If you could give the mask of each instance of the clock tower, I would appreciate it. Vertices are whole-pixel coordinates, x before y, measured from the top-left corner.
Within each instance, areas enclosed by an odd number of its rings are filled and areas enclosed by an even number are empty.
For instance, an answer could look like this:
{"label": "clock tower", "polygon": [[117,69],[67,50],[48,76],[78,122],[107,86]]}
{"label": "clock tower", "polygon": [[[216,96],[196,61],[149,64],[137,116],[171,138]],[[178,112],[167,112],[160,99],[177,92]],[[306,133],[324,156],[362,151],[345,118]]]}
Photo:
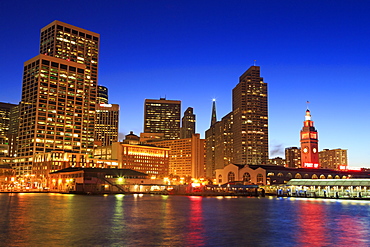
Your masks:
{"label": "clock tower", "polygon": [[301,163],[303,168],[319,168],[318,142],[318,134],[314,126],[314,122],[312,121],[311,120],[311,115],[309,109],[307,109],[306,112],[305,118],[304,125],[300,133],[301,153]]}

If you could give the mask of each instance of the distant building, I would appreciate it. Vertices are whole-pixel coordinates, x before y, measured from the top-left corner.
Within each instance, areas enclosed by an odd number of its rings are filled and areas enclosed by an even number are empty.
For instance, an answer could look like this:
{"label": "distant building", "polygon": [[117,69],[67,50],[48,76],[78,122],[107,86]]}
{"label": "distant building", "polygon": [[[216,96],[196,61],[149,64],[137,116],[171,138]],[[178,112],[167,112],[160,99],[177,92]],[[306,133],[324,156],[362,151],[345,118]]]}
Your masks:
{"label": "distant building", "polygon": [[267,164],[268,160],[268,118],[267,85],[260,76],[260,66],[252,66],[240,76],[239,82],[232,91],[232,111],[224,117],[217,123],[214,100],[212,108],[211,127],[206,131],[207,151],[206,173],[208,178],[215,178],[215,169],[220,169],[231,163],[258,165],[263,164]]}
{"label": "distant building", "polygon": [[180,135],[180,125],[181,105],[181,101],[173,100],[167,100],[164,98],[160,98],[159,100],[151,99],[145,99],[144,120],[144,133],[164,133],[164,139],[179,139]]}
{"label": "distant building", "polygon": [[96,106],[95,131],[95,142],[99,146],[109,146],[113,143],[118,141],[118,134],[119,112],[119,104],[110,104],[102,103],[97,105]]}
{"label": "distant building", "polygon": [[325,149],[319,152],[319,154],[320,164],[321,168],[325,169],[342,170],[346,170],[348,167],[347,154],[347,150],[343,149],[335,149],[331,150],[327,149]]}
{"label": "distant building", "polygon": [[109,100],[108,102],[108,88],[104,86],[98,85],[98,90],[97,103],[100,104],[108,104]]}
{"label": "distant building", "polygon": [[301,166],[301,149],[297,147],[289,147],[285,149],[285,154],[286,166],[292,168],[300,168]]}
{"label": "distant building", "polygon": [[169,175],[184,177],[201,178],[205,176],[205,140],[200,138],[200,134],[193,134],[191,138],[178,139],[153,142],[151,144],[162,147],[166,147],[170,148],[169,153]]}
{"label": "distant building", "polygon": [[182,139],[187,138],[191,138],[194,133],[195,135],[196,121],[196,117],[194,113],[193,114],[193,109],[192,107],[188,107],[184,113],[184,115],[182,119],[182,124],[181,128],[180,137]]}
{"label": "distant building", "polygon": [[0,102],[0,156],[3,157],[8,157],[12,156],[11,153],[11,148],[13,147],[15,139],[14,141],[12,138],[12,122],[17,119],[12,119],[12,109],[17,107],[17,105],[13,104]]}
{"label": "distant building", "polygon": [[284,159],[280,157],[276,157],[268,160],[270,161],[268,162],[270,165],[285,166],[286,162],[285,159]]}
{"label": "distant building", "polygon": [[300,139],[301,147],[301,166],[304,168],[320,168],[319,162],[318,147],[318,133],[314,126],[314,122],[311,119],[311,115],[309,110],[307,108],[305,118],[304,125],[300,133],[301,141]]}

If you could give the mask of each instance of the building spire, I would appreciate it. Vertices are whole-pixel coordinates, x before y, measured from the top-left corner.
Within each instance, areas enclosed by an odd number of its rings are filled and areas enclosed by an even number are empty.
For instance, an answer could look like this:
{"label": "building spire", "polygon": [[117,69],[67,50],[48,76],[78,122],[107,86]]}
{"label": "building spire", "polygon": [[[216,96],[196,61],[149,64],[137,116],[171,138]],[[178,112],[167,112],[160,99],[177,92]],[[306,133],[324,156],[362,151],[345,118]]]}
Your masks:
{"label": "building spire", "polygon": [[217,122],[216,109],[216,99],[213,99],[212,112],[211,122],[211,126],[212,126]]}

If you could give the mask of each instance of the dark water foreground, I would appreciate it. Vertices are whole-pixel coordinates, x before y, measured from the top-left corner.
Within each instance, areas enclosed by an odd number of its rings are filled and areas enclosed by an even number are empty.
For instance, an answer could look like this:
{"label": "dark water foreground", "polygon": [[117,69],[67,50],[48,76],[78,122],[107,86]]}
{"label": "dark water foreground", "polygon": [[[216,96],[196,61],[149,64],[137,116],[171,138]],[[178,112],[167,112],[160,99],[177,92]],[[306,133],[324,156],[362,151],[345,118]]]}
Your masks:
{"label": "dark water foreground", "polygon": [[144,195],[124,195],[92,196],[61,194],[0,194],[0,246],[370,246],[370,202],[309,199],[268,197],[264,198],[228,197],[207,197]]}

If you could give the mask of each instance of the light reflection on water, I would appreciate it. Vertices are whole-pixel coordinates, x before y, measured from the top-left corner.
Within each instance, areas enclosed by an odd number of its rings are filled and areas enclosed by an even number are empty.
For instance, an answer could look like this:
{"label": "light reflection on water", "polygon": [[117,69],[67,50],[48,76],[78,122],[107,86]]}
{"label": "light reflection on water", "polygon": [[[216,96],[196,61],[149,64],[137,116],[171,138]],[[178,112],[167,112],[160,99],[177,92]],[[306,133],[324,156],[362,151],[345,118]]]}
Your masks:
{"label": "light reflection on water", "polygon": [[277,198],[273,197],[257,198],[177,196],[143,195],[116,195],[90,196],[59,194],[0,194],[0,246],[7,246],[370,246],[370,202],[364,201],[327,200],[294,198]]}

